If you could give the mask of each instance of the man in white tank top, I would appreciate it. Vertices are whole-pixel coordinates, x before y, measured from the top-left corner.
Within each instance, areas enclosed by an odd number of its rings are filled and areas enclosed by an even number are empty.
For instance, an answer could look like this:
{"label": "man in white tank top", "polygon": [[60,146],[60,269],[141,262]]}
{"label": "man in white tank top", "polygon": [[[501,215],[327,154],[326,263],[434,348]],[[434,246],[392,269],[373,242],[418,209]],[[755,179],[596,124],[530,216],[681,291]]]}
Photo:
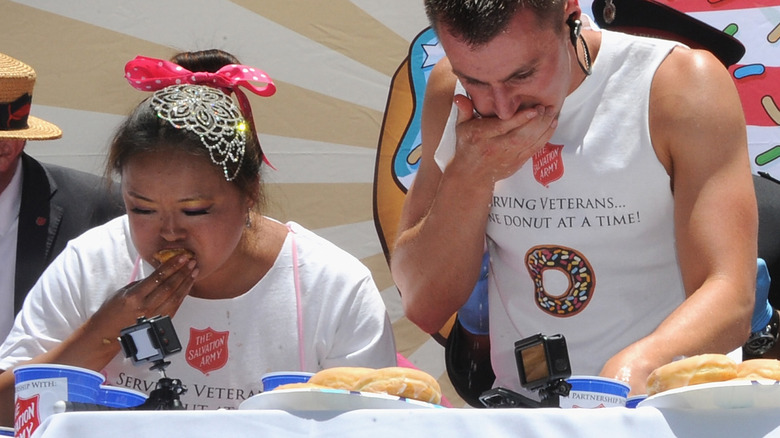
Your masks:
{"label": "man in white tank top", "polygon": [[644,394],[647,374],[677,357],[709,352],[726,353],[739,348],[749,336],[755,289],[757,220],[744,121],[738,94],[727,70],[712,54],[663,41],[583,28],[581,10],[576,0],[550,0],[538,9],[522,9],[517,0],[478,1],[426,0],[426,9],[447,56],[434,69],[428,82],[422,128],[422,157],[414,184],[407,194],[391,266],[408,317],[426,331],[433,334],[466,302],[478,277],[485,242],[491,255],[488,287],[491,358],[497,386],[521,390],[514,352],[514,342],[537,333],[565,335],[573,373],[599,375],[628,381],[632,394]]}

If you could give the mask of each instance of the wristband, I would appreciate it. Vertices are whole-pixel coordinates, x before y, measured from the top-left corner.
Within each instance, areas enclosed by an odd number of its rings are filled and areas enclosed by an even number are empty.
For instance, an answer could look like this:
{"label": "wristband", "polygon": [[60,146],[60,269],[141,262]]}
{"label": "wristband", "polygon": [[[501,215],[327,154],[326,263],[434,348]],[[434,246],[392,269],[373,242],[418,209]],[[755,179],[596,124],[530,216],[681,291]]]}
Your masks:
{"label": "wristband", "polygon": [[763,329],[768,323],[772,315],[772,307],[768,301],[768,295],[771,279],[765,261],[758,257],[757,262],[756,291],[755,305],[751,325],[751,332],[757,332]]}
{"label": "wristband", "polygon": [[457,314],[457,318],[463,328],[470,333],[478,335],[487,335],[489,331],[488,302],[488,287],[489,255],[487,251],[483,256],[482,264],[479,278],[468,300],[459,310]]}
{"label": "wristband", "polygon": [[770,277],[764,260],[760,258],[757,261],[756,294],[756,301],[753,315],[751,323],[751,333],[749,339],[743,346],[743,354],[748,358],[760,357],[772,349],[778,340],[780,333],[780,315],[773,308],[767,300],[770,283]]}

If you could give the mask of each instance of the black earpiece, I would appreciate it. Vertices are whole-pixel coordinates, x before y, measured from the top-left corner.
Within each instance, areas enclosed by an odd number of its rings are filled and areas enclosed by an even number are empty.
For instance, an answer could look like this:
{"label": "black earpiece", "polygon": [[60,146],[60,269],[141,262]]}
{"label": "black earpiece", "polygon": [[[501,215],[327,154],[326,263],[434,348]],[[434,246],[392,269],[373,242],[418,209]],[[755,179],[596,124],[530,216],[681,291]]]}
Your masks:
{"label": "black earpiece", "polygon": [[572,44],[576,46],[577,39],[579,38],[581,33],[582,23],[580,20],[575,18],[575,14],[571,14],[567,19],[567,23],[570,28],[570,36]]}
{"label": "black earpiece", "polygon": [[[570,37],[575,53],[577,56],[577,61],[580,67],[585,74],[587,76],[591,74],[592,70],[590,54],[586,41],[581,35],[582,29],[582,21],[576,18],[576,13],[572,13],[568,18],[566,22],[570,29]],[[584,63],[580,59],[578,51],[578,39],[582,40]]]}

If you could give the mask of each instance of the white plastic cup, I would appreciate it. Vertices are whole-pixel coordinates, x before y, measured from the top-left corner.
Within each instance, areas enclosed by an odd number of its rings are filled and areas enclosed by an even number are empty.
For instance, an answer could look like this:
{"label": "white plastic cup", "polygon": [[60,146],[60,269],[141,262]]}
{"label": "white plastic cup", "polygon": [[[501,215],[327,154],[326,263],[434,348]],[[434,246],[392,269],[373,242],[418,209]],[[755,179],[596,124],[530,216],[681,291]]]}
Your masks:
{"label": "white plastic cup", "polygon": [[566,379],[572,386],[568,397],[560,397],[560,408],[595,408],[618,407],[625,407],[630,387],[627,383],[618,380],[596,376],[573,376]]}
{"label": "white plastic cup", "polygon": [[267,373],[261,376],[261,380],[263,385],[263,392],[270,391],[281,385],[291,383],[306,383],[314,373],[306,372],[299,372],[289,371],[287,372],[273,372]]}
{"label": "white plastic cup", "polygon": [[46,418],[54,413],[54,404],[60,401],[66,401],[88,403],[96,403],[100,385],[106,380],[99,372],[72,366],[53,364],[19,365],[13,370],[15,378],[15,412],[14,421],[15,437],[20,438],[28,438]]}

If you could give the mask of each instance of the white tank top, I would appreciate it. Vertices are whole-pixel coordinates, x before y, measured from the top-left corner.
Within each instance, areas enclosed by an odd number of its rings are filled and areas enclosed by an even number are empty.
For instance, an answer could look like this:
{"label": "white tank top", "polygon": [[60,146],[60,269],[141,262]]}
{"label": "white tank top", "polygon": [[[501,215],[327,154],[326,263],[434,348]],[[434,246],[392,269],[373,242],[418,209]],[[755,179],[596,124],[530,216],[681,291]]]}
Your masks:
{"label": "white tank top", "polygon": [[[496,374],[496,385],[521,390],[514,352],[514,342],[537,333],[565,335],[573,373],[597,375],[608,358],[649,333],[686,298],[676,257],[670,178],[656,156],[650,140],[648,124],[648,102],[652,76],[676,43],[602,31],[602,44],[591,75],[564,102],[557,130],[545,149],[512,176],[496,184],[487,230],[491,261],[489,296],[492,363]],[[435,158],[442,169],[454,152],[454,120],[451,116]]]}

